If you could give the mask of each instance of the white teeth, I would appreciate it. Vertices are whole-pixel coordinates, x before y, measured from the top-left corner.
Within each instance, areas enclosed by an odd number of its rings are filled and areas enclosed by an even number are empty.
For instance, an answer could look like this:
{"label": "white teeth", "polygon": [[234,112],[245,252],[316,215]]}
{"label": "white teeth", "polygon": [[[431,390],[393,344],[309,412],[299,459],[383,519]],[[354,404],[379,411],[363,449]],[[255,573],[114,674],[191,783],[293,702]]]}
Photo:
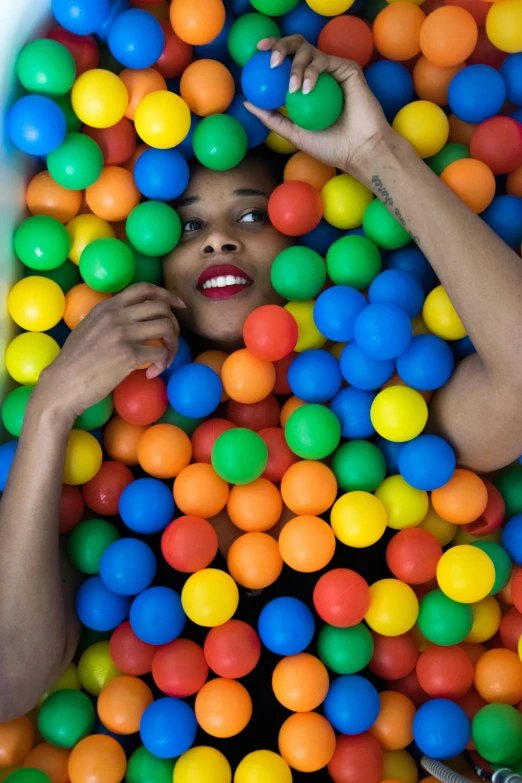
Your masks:
{"label": "white teeth", "polygon": [[220,276],[212,278],[206,281],[201,287],[203,290],[211,288],[231,286],[232,285],[247,285],[250,283],[244,278],[240,277],[236,277],[232,275],[227,275],[225,276]]}
{"label": "white teeth", "polygon": [[236,280],[236,278],[232,275],[227,275],[225,279],[225,283],[227,286],[230,285],[234,285]]}
{"label": "white teeth", "polygon": [[227,284],[226,277],[224,276],[219,276],[217,279],[217,286],[220,287],[225,287]]}

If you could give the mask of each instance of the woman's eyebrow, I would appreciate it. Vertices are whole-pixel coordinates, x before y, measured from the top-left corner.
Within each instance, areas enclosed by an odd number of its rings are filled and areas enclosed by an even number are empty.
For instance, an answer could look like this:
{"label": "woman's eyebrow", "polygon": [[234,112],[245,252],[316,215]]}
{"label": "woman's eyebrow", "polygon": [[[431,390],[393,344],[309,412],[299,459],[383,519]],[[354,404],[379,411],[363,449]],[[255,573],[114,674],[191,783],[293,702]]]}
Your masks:
{"label": "woman's eyebrow", "polygon": [[233,191],[233,195],[238,197],[251,196],[261,195],[268,199],[269,197],[265,191],[257,189],[245,188],[240,188]]}
{"label": "woman's eyebrow", "polygon": [[177,199],[173,203],[174,208],[178,208],[191,205],[201,200],[199,196],[191,196]]}

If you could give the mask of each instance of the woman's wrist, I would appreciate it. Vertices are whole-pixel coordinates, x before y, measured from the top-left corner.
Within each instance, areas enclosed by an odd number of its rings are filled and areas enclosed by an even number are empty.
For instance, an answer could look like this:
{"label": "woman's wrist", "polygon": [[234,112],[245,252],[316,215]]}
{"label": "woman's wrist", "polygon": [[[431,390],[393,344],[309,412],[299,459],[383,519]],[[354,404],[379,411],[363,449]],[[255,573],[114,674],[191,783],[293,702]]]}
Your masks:
{"label": "woman's wrist", "polygon": [[61,395],[49,385],[39,383],[31,393],[24,418],[24,423],[37,423],[49,426],[58,431],[67,433],[72,429],[76,416],[73,408],[66,403]]}
{"label": "woman's wrist", "polygon": [[386,172],[394,168],[399,167],[413,155],[418,160],[410,144],[388,126],[387,130],[369,140],[349,161],[347,171],[384,201],[387,195],[382,192],[382,182],[386,177]]}

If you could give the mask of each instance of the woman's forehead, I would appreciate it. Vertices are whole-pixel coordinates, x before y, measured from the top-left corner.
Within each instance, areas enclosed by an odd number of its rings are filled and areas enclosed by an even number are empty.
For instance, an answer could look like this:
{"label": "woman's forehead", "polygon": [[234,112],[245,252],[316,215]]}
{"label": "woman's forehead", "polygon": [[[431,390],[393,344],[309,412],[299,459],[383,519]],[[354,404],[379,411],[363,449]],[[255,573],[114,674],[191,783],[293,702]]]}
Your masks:
{"label": "woman's forehead", "polygon": [[216,198],[216,196],[233,196],[235,191],[254,191],[269,195],[278,184],[273,174],[267,166],[257,159],[246,158],[236,168],[225,171],[214,171],[198,165],[192,169],[189,183],[181,200],[188,197],[198,196],[202,199],[209,198]]}

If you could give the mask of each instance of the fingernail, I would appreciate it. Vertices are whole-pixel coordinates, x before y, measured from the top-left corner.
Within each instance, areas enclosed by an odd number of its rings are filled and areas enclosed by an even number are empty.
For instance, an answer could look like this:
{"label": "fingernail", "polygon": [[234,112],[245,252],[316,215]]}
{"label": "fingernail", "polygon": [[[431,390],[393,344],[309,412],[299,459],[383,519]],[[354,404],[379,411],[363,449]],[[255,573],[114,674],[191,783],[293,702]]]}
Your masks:
{"label": "fingernail", "polygon": [[280,64],[281,60],[282,62],[282,57],[280,52],[276,50],[274,50],[271,55],[270,62],[270,67],[273,68]]}
{"label": "fingernail", "polygon": [[304,96],[305,95],[309,93],[311,89],[311,81],[308,77],[304,80],[302,92]]}
{"label": "fingernail", "polygon": [[185,304],[183,300],[178,297],[176,297],[176,302],[175,306],[182,309],[186,309],[187,305]]}
{"label": "fingernail", "polygon": [[290,79],[289,86],[289,93],[293,93],[297,90],[298,80],[296,75],[292,75]]}

